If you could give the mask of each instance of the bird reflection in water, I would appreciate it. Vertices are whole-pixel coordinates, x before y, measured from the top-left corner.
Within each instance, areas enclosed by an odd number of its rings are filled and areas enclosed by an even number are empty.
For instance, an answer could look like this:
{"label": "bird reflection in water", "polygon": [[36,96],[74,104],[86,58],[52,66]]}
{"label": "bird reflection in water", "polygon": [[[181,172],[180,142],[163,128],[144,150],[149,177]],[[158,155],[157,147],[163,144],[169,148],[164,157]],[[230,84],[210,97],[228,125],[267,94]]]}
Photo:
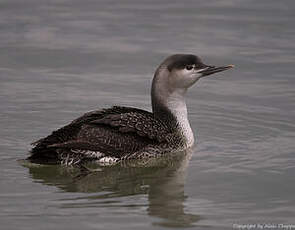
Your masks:
{"label": "bird reflection in water", "polygon": [[183,152],[177,153],[165,158],[153,158],[146,162],[130,162],[119,165],[107,166],[96,168],[94,164],[87,165],[88,168],[92,168],[93,172],[81,175],[81,171],[76,168],[71,168],[58,165],[38,165],[27,162],[22,164],[28,168],[31,175],[35,182],[39,182],[48,185],[53,185],[67,192],[94,193],[99,193],[86,197],[84,196],[80,199],[97,200],[102,200],[104,199],[144,194],[148,195],[147,213],[152,217],[157,217],[153,224],[169,227],[190,227],[200,219],[200,215],[191,214],[184,211],[185,207],[186,197],[184,193],[184,186],[187,168],[192,151],[192,148]]}

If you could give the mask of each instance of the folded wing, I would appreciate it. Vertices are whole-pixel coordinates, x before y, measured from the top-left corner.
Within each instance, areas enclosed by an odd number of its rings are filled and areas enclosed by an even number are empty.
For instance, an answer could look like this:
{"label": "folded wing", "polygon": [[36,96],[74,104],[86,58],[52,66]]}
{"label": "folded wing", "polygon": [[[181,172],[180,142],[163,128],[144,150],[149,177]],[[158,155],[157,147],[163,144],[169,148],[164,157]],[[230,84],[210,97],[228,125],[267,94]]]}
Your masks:
{"label": "folded wing", "polygon": [[[160,120],[154,118],[153,114],[147,111],[129,107],[120,107],[116,106],[111,108],[87,113],[72,122],[68,125],[61,128],[55,131],[50,135],[34,143],[35,147],[31,150],[32,154],[28,159],[40,159],[45,158],[54,159],[58,159],[58,153],[68,151],[74,154],[79,152],[79,154],[91,151],[102,153],[97,155],[93,154],[90,156],[110,156],[120,158],[138,151],[150,145],[155,145],[165,143],[171,131],[169,127],[165,126]],[[89,157],[89,153],[88,155],[84,157]]]}

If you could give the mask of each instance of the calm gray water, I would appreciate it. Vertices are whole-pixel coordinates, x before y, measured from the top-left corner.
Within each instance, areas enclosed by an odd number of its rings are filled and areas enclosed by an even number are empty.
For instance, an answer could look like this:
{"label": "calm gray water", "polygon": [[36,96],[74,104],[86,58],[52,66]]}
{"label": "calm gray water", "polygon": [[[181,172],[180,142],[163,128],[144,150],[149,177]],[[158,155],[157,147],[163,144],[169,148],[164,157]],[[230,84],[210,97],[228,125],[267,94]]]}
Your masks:
{"label": "calm gray water", "polygon": [[[295,54],[295,2],[291,0],[280,1],[266,0],[158,1],[127,1],[55,0],[48,1],[30,0],[0,0],[0,7],[0,170],[0,229],[163,229],[188,227],[192,229],[232,229],[234,224],[295,224],[295,78],[294,74]],[[165,57],[175,53],[193,53],[201,56],[205,63],[214,65],[235,64],[236,68],[201,81],[190,90],[187,99],[191,123],[198,142],[190,156],[146,167],[117,166],[104,168],[98,172],[79,178],[76,170],[57,166],[46,166],[30,165],[20,161],[28,156],[31,142],[46,135],[87,111],[116,104],[139,107],[150,111],[149,89],[154,70]]]}

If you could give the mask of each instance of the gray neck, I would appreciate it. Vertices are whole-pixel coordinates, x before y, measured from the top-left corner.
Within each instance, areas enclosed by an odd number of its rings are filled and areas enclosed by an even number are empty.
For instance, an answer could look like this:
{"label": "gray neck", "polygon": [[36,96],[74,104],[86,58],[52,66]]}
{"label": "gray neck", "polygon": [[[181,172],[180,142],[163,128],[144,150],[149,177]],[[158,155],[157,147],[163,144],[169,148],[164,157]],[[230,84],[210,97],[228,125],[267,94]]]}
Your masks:
{"label": "gray neck", "polygon": [[165,68],[160,66],[156,72],[153,80],[151,93],[152,103],[152,107],[155,117],[161,120],[166,124],[168,124],[171,128],[180,133],[183,137],[188,148],[194,144],[194,138],[193,133],[190,126],[187,115],[187,108],[185,100],[186,89],[173,87],[169,82],[169,71]]}

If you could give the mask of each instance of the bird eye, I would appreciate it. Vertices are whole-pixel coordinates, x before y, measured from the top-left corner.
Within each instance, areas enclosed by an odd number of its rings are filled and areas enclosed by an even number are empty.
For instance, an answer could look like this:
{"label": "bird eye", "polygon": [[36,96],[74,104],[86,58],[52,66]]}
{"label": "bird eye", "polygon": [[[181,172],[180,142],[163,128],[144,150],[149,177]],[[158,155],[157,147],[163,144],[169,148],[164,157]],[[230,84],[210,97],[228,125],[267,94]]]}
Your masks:
{"label": "bird eye", "polygon": [[188,65],[184,68],[187,70],[192,70],[193,69],[193,65]]}

